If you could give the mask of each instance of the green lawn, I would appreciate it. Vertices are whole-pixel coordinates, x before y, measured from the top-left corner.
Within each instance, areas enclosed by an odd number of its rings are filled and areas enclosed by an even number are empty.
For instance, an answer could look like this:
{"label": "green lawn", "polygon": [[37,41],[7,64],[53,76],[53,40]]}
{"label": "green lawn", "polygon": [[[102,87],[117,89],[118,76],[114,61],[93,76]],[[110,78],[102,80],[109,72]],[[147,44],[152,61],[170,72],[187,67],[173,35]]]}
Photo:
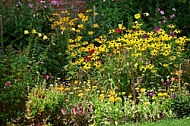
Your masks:
{"label": "green lawn", "polygon": [[186,117],[188,118],[180,119],[172,119],[164,120],[160,120],[156,122],[147,122],[143,123],[129,124],[121,125],[124,126],[190,126],[190,117]]}

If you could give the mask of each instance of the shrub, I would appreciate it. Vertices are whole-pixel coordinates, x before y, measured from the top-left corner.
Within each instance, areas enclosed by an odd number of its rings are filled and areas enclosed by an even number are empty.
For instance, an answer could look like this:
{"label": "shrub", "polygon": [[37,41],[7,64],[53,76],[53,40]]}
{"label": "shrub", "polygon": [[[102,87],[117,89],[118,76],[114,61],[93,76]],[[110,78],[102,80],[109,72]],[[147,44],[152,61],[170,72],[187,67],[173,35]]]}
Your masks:
{"label": "shrub", "polygon": [[0,75],[0,109],[3,111],[0,111],[1,119],[0,117],[1,124],[3,121],[3,125],[6,121],[17,118],[17,116],[21,116],[22,117],[24,110],[24,106],[27,95],[27,89],[34,86],[38,79],[38,67],[39,63],[38,61],[34,61],[27,55],[27,51],[25,50],[18,52],[15,51],[12,47],[13,46],[7,46],[5,50],[6,53],[2,52],[0,54],[0,58],[2,59],[0,62],[0,68],[1,66]]}
{"label": "shrub", "polygon": [[170,105],[170,107],[175,115],[175,117],[179,118],[184,117],[188,117],[190,114],[190,98],[189,94],[176,94],[176,98],[175,96],[172,100],[171,98]]}

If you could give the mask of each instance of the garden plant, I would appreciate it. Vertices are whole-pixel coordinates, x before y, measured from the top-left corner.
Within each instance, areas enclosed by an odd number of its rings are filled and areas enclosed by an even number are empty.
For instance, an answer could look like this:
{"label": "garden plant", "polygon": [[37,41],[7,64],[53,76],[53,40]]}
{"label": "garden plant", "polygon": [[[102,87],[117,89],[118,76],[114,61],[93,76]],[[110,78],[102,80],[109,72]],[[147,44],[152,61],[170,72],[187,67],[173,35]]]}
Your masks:
{"label": "garden plant", "polygon": [[[60,4],[55,0],[48,1],[42,0],[37,4],[32,0],[28,2],[16,0],[13,4],[13,13],[9,11],[8,6],[0,7],[0,14],[7,13],[4,25],[4,45],[1,49],[0,72],[0,125],[24,125],[47,126],[74,126],[127,125],[130,123],[136,123],[149,121],[154,122],[163,119],[172,119],[185,118],[190,116],[189,71],[189,46],[190,39],[188,35],[180,29],[179,22],[177,15],[179,9],[183,3],[189,3],[186,1],[174,1],[179,4],[178,8],[172,4],[166,8],[158,0],[155,7],[143,8],[139,1],[131,0],[122,1],[100,0],[93,3],[88,2],[88,9],[83,13],[71,13],[69,9],[58,12],[51,9],[49,5],[56,7]],[[141,8],[136,10],[135,8],[139,3]]]}

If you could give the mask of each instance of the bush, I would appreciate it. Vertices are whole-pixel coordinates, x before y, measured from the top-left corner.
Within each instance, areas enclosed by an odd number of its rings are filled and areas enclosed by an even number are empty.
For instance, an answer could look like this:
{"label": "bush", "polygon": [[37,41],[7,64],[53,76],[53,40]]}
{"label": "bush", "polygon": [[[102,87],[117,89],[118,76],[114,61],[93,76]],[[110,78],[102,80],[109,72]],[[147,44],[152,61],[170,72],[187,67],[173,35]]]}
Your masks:
{"label": "bush", "polygon": [[177,118],[186,117],[190,116],[190,98],[189,94],[184,95],[180,94],[178,95],[176,95],[176,97],[172,99],[171,98],[170,105],[170,106],[173,112]]}

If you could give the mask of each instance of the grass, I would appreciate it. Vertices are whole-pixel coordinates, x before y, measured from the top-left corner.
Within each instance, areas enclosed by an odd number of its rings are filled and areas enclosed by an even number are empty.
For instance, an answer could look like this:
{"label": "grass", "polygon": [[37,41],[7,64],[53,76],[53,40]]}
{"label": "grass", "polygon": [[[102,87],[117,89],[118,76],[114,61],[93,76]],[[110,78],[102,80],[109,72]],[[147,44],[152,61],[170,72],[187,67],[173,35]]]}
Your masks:
{"label": "grass", "polygon": [[156,122],[150,122],[136,123],[134,125],[134,123],[122,125],[123,126],[190,126],[190,117],[186,117],[188,118],[178,119],[174,119],[160,120]]}

